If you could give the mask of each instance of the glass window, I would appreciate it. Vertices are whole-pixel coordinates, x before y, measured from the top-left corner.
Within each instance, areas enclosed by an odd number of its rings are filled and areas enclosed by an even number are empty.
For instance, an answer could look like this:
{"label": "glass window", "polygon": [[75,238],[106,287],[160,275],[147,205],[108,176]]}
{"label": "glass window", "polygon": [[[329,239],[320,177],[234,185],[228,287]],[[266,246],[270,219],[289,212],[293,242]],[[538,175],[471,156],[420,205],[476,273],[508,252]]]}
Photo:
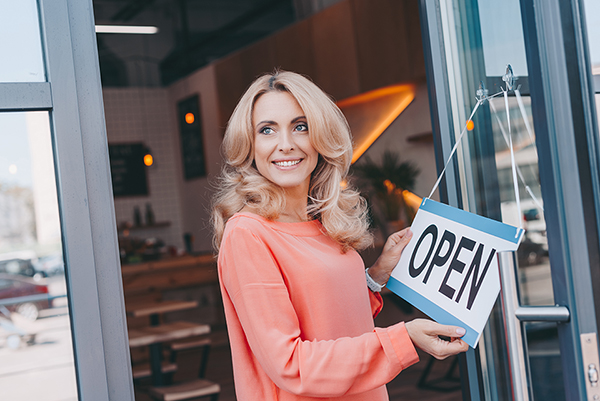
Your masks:
{"label": "glass window", "polygon": [[589,55],[591,62],[592,72],[594,81],[594,85],[596,106],[596,115],[600,117],[600,24],[597,23],[597,16],[600,15],[600,2],[593,0],[584,0],[584,6],[586,17],[586,24],[589,49]]}
{"label": "glass window", "polygon": [[48,112],[23,112],[19,113],[0,113],[0,222],[0,361],[0,387],[3,399],[18,401],[38,400],[42,401],[77,400],[77,393],[67,296],[62,251],[61,232]]}
{"label": "glass window", "polygon": [[[446,0],[440,2],[444,35],[444,49],[447,62],[453,123],[453,134],[457,140],[477,102],[477,91],[482,83],[490,97],[480,105],[472,119],[474,129],[463,139],[459,159],[462,201],[468,211],[485,215],[525,229],[526,234],[515,256],[517,264],[518,293],[521,305],[554,305],[554,300],[540,182],[534,123],[532,116],[525,48],[519,0],[496,1],[490,0]],[[530,353],[526,355],[531,382],[536,384],[532,390],[535,399],[543,399],[549,390],[558,399],[564,398],[561,376],[556,324],[531,323],[524,326],[524,336]],[[495,400],[509,399],[511,390],[508,357],[500,304],[498,302],[480,342],[480,353],[486,399]],[[516,79],[513,89],[509,89],[506,103],[502,90],[507,86],[503,79],[509,63]],[[515,190],[508,136],[512,139],[517,176],[518,196]]]}
{"label": "glass window", "polygon": [[46,80],[45,76],[37,4],[36,0],[0,0],[0,39],[0,60],[10,60],[10,62],[0,62],[0,82],[42,82]]}
{"label": "glass window", "polygon": [[588,39],[590,57],[594,75],[600,74],[600,24],[597,23],[597,18],[600,13],[600,3],[595,0],[584,0],[584,6],[586,17],[586,24]]}
{"label": "glass window", "polygon": [[523,75],[527,75],[527,67],[525,50],[521,20],[518,18],[519,0],[504,0],[502,1],[482,1],[478,3],[479,13],[481,28],[482,46],[485,64],[485,68],[487,76],[501,76],[505,74],[506,60],[506,55],[510,54],[510,61],[512,66]]}

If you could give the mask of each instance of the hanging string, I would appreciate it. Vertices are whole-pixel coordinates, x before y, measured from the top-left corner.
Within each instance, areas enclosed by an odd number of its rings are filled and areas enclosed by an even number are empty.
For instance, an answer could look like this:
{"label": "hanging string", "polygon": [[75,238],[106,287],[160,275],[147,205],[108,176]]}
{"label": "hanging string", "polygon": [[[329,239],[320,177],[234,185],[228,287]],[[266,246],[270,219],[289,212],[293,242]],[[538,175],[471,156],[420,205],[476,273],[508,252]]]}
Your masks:
{"label": "hanging string", "polygon": [[506,110],[507,118],[508,132],[509,144],[511,160],[511,168],[512,172],[516,203],[518,216],[519,228],[523,229],[523,219],[521,218],[522,214],[520,202],[520,197],[516,169],[516,165],[512,140],[510,118],[510,110],[508,100],[508,90],[503,91],[504,95],[504,101]]}
{"label": "hanging string", "polygon": [[467,131],[467,127],[468,121],[471,121],[475,113],[478,108],[483,102],[483,100],[478,100],[470,116],[454,146],[448,158],[442,171],[439,175],[437,180],[432,189],[428,197],[426,198],[430,198],[436,190],[448,166],[462,139],[464,135]]}
{"label": "hanging string", "polygon": [[509,63],[506,69],[506,73],[502,78],[506,85],[506,89],[501,88],[502,91],[488,97],[487,92],[482,81],[476,94],[476,103],[462,131],[452,149],[443,168],[436,181],[429,195],[426,199],[431,197],[437,189],[446,171],[448,166],[458,147],[461,143],[464,135],[467,131],[468,124],[472,119],[480,105],[486,101],[502,94],[504,98],[508,130],[508,134],[506,133],[493,103],[489,102],[496,118],[504,139],[508,146],[510,151],[511,165],[512,176],[520,230],[517,231],[517,234],[523,230],[523,226],[521,204],[518,181],[518,177],[523,184],[527,192],[537,206],[543,211],[541,203],[533,193],[530,187],[526,182],[520,169],[516,164],[510,119],[510,109],[508,101],[508,91],[513,90],[517,99],[520,112],[530,139],[533,144],[535,140],[525,110],[519,88],[515,88],[515,82],[518,78],[513,73],[512,68]]}
{"label": "hanging string", "polygon": [[529,124],[529,120],[526,115],[526,113],[520,92],[518,88],[514,90],[521,114],[529,136],[531,143],[535,143],[535,141],[534,136],[533,136],[531,127]]}
{"label": "hanging string", "polygon": [[[524,178],[521,170],[517,164],[516,166],[517,173],[521,182],[525,188],[527,192],[533,201],[540,210],[544,211],[542,204],[534,194],[532,190]],[[500,119],[498,115],[498,112],[493,102],[488,102],[493,112],[506,144],[510,148],[510,142],[508,136]],[[524,109],[521,112],[525,120]]]}

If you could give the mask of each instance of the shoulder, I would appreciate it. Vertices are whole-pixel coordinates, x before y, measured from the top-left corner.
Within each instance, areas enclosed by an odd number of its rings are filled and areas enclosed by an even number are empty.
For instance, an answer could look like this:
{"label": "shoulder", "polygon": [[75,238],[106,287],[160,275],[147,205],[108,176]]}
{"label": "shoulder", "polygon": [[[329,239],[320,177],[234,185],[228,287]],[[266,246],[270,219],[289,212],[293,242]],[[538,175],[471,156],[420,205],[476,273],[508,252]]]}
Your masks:
{"label": "shoulder", "polygon": [[251,231],[258,230],[268,230],[268,220],[259,215],[249,212],[240,212],[235,214],[226,222],[225,227],[225,235],[229,232],[237,230],[242,230],[246,229]]}
{"label": "shoulder", "polygon": [[261,216],[248,212],[240,212],[232,216],[226,223],[223,237],[223,241],[225,242],[233,237],[235,238],[244,237],[253,237],[260,238],[272,230],[269,226],[268,221]]}

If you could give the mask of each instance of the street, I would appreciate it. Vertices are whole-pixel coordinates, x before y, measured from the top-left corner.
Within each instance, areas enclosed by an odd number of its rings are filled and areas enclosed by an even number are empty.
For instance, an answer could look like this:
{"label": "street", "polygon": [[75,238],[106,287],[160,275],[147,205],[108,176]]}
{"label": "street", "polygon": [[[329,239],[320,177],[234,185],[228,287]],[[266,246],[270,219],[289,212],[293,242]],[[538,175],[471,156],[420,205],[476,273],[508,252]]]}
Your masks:
{"label": "street", "polygon": [[[77,394],[71,335],[68,312],[66,305],[66,298],[58,298],[55,303],[58,307],[40,312],[40,317],[34,322],[19,326],[30,334],[35,334],[34,342],[30,345],[23,340],[15,350],[7,346],[5,335],[0,329],[0,401],[77,401]],[[52,295],[64,294],[64,276],[52,278],[51,289]]]}

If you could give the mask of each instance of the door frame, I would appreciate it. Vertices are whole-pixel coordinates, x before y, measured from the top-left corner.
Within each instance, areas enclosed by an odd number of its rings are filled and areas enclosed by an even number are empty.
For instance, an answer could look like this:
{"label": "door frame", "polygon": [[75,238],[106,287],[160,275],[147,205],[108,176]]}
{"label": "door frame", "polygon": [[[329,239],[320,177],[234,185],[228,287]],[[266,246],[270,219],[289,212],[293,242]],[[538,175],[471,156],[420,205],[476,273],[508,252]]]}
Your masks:
{"label": "door frame", "polygon": [[37,0],[44,61],[47,81],[38,83],[0,83],[0,112],[48,111],[49,115],[58,196],[69,310],[78,396],[79,400],[134,400],[127,331],[109,162],[93,11],[91,0]]}
{"label": "door frame", "polygon": [[[597,329],[598,291],[594,292],[592,278],[599,279],[600,253],[599,237],[600,217],[600,182],[598,133],[592,76],[587,51],[587,43],[583,5],[580,0],[521,0],[522,21],[525,38],[533,116],[536,129],[536,140],[548,238],[555,302],[569,310],[569,321],[557,323],[562,361],[565,390],[568,400],[581,400],[591,396],[586,388],[587,372],[583,362],[582,335],[595,334],[597,350]],[[445,54],[440,0],[421,0],[419,4],[437,165],[440,172],[454,144],[454,137]],[[463,383],[463,396],[465,400],[485,400],[484,381],[479,351],[471,349],[460,358]],[[448,171],[440,195],[442,201],[462,209],[459,179],[454,162]],[[521,379],[527,369],[518,372],[514,365],[510,367],[514,378]],[[518,320],[513,309],[505,318],[507,323]],[[513,399],[525,399],[527,394],[521,395],[513,388]]]}

